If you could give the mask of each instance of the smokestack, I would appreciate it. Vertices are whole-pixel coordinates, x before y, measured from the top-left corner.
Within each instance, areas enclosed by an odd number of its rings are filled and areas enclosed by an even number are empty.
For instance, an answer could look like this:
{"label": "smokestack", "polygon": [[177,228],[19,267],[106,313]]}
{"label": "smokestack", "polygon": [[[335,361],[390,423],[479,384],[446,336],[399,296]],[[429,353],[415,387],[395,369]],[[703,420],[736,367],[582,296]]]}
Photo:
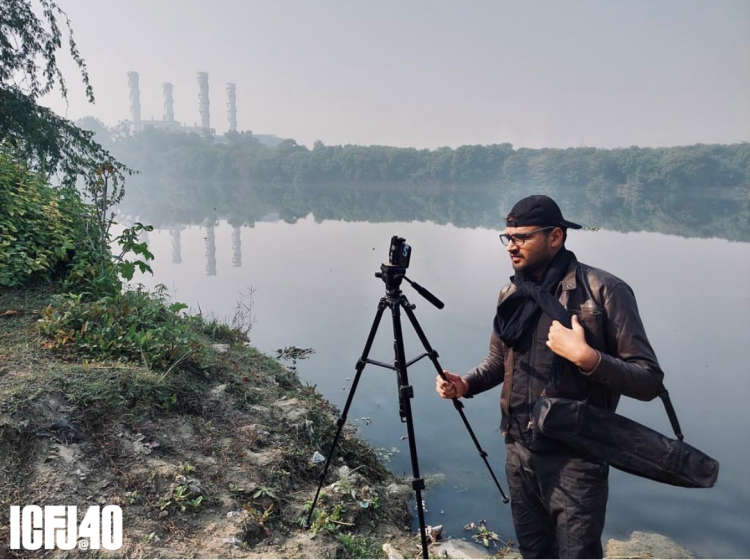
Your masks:
{"label": "smokestack", "polygon": [[229,132],[237,132],[236,105],[236,84],[232,83],[226,83],[227,101],[227,106],[229,126]]}
{"label": "smokestack", "polygon": [[201,117],[201,125],[204,130],[204,135],[209,136],[210,134],[210,124],[209,101],[209,96],[208,73],[204,72],[198,72],[199,94],[199,109]]}
{"label": "smokestack", "polygon": [[164,106],[164,120],[168,122],[174,121],[173,93],[173,84],[168,82],[163,82]]}
{"label": "smokestack", "polygon": [[139,79],[139,73],[132,71],[127,73],[128,75],[130,94],[130,103],[131,117],[134,131],[141,131],[141,109],[140,102]]}

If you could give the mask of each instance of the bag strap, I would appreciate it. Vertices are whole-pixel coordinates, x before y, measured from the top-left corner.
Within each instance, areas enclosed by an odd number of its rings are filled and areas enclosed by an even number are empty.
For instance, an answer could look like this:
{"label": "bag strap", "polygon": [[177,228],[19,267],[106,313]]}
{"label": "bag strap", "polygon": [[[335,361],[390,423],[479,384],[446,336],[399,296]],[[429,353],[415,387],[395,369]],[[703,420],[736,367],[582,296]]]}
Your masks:
{"label": "bag strap", "polygon": [[663,403],[671,425],[674,432],[678,440],[682,441],[684,439],[676,413],[676,412],[671,402],[668,392],[662,382],[658,395]]}
{"label": "bag strap", "polygon": [[[678,440],[682,441],[684,438],[675,410],[670,398],[669,393],[662,381],[659,388],[658,395],[664,406],[672,428]],[[590,288],[587,276],[581,268],[577,267],[580,274],[579,276],[581,280],[588,297],[598,305],[603,308],[603,305],[595,299],[593,294]]]}

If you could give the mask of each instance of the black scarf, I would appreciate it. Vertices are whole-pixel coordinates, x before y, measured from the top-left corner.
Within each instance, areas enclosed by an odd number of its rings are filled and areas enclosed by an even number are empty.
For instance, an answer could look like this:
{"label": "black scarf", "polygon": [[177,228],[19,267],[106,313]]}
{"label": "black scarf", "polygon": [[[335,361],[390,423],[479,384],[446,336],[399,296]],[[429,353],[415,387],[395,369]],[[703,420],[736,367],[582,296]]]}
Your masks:
{"label": "black scarf", "polygon": [[[529,330],[536,327],[542,311],[552,319],[558,321],[568,329],[572,329],[571,315],[554,295],[559,284],[566,274],[573,256],[567,249],[563,248],[557,253],[548,266],[540,282],[535,282],[521,271],[517,272],[512,280],[516,288],[515,292],[498,305],[494,325],[495,332],[507,346],[514,347]],[[549,380],[554,384],[559,380],[564,360],[555,355]]]}

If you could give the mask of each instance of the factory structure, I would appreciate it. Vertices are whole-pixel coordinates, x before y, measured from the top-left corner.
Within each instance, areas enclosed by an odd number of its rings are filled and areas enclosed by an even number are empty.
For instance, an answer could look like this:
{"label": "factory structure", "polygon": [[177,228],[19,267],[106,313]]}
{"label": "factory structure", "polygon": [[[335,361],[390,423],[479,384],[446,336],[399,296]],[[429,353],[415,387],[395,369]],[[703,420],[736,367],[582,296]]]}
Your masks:
{"label": "factory structure", "polygon": [[[139,76],[138,72],[130,71],[128,75],[130,106],[130,123],[132,131],[136,132],[141,131],[144,127],[151,126],[158,129],[171,130],[178,132],[195,133],[207,137],[215,135],[215,129],[211,129],[208,72],[197,72],[198,90],[198,104],[200,119],[200,126],[196,123],[192,126],[183,124],[175,119],[173,96],[173,84],[167,81],[162,84],[164,103],[163,119],[159,120],[155,119],[146,120],[141,118],[140,89]],[[228,130],[232,132],[237,132],[236,93],[236,83],[226,83]]]}

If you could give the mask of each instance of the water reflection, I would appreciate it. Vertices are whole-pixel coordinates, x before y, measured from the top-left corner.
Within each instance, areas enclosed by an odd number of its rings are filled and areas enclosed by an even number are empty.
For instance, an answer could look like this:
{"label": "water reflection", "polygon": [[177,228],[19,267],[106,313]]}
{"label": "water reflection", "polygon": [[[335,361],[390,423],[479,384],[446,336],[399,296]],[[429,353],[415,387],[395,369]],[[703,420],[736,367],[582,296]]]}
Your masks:
{"label": "water reflection", "polygon": [[232,228],[232,267],[242,267],[242,258],[241,235],[241,230],[239,226],[235,225]]}
{"label": "water reflection", "polygon": [[170,227],[170,233],[172,240],[172,264],[180,264],[182,261],[181,236],[180,236],[182,228],[180,227]]}
{"label": "water reflection", "polygon": [[209,219],[206,225],[206,238],[205,236],[207,262],[206,267],[206,275],[211,276],[216,276],[216,254],[215,231],[215,226],[216,224],[214,219]]}
{"label": "water reflection", "polygon": [[[251,332],[252,343],[267,353],[288,345],[316,348],[316,355],[299,365],[300,375],[341,408],[384,287],[373,275],[386,257],[390,235],[403,235],[414,248],[409,276],[447,303],[439,312],[408,288],[404,288],[442,365],[455,371],[467,371],[485,355],[498,290],[512,271],[497,237],[499,216],[529,191],[501,192],[482,190],[445,195],[433,191],[290,189],[265,188],[246,191],[247,199],[203,186],[190,206],[187,196],[130,211],[144,222],[160,226],[149,235],[149,247],[156,256],[153,275],[141,281],[175,287],[177,299],[220,317],[230,315],[240,293],[253,286],[256,323]],[[560,202],[570,219],[603,228],[599,231],[571,232],[568,244],[581,260],[624,278],[636,292],[643,321],[662,365],[687,441],[718,459],[722,464],[718,487],[708,491],[679,489],[613,472],[605,538],[626,536],[633,530],[659,531],[705,557],[747,557],[750,553],[747,470],[750,435],[745,395],[750,388],[750,328],[746,319],[750,314],[750,244],[726,241],[748,241],[747,203],[715,199],[649,202],[645,193],[627,188],[618,195],[596,199],[592,193],[572,194]],[[434,369],[424,359],[408,372],[415,391],[413,408],[421,474],[443,476],[426,493],[428,524],[445,524],[448,535],[463,536],[463,525],[481,519],[503,536],[513,536],[509,509],[494,498],[497,492],[452,406],[434,395]],[[389,465],[398,475],[411,473],[404,428],[399,419],[393,373],[366,368],[348,418],[370,418],[359,430],[374,446],[395,451]],[[466,413],[496,472],[501,475],[505,452],[497,430],[499,419],[498,394],[486,394],[467,403]],[[624,398],[619,411],[666,433],[671,429],[660,403],[642,403]],[[374,359],[393,360],[392,336],[384,321],[370,355]],[[421,342],[405,327],[407,360],[421,352]]]}
{"label": "water reflection", "polygon": [[198,224],[220,218],[235,226],[253,225],[271,214],[290,224],[312,213],[316,221],[333,220],[378,222],[416,220],[474,228],[478,227],[497,228],[499,216],[504,216],[515,201],[532,192],[543,192],[558,200],[565,216],[581,224],[622,232],[647,231],[697,238],[717,238],[750,242],[750,198],[748,188],[720,187],[709,190],[683,190],[679,196],[665,188],[645,191],[641,185],[628,184],[606,189],[591,187],[572,188],[536,186],[468,187],[457,188],[414,186],[353,186],[349,187],[252,185],[233,183],[223,184],[152,182],[137,176],[130,185],[123,209],[126,214],[157,227],[167,227],[180,224]]}

